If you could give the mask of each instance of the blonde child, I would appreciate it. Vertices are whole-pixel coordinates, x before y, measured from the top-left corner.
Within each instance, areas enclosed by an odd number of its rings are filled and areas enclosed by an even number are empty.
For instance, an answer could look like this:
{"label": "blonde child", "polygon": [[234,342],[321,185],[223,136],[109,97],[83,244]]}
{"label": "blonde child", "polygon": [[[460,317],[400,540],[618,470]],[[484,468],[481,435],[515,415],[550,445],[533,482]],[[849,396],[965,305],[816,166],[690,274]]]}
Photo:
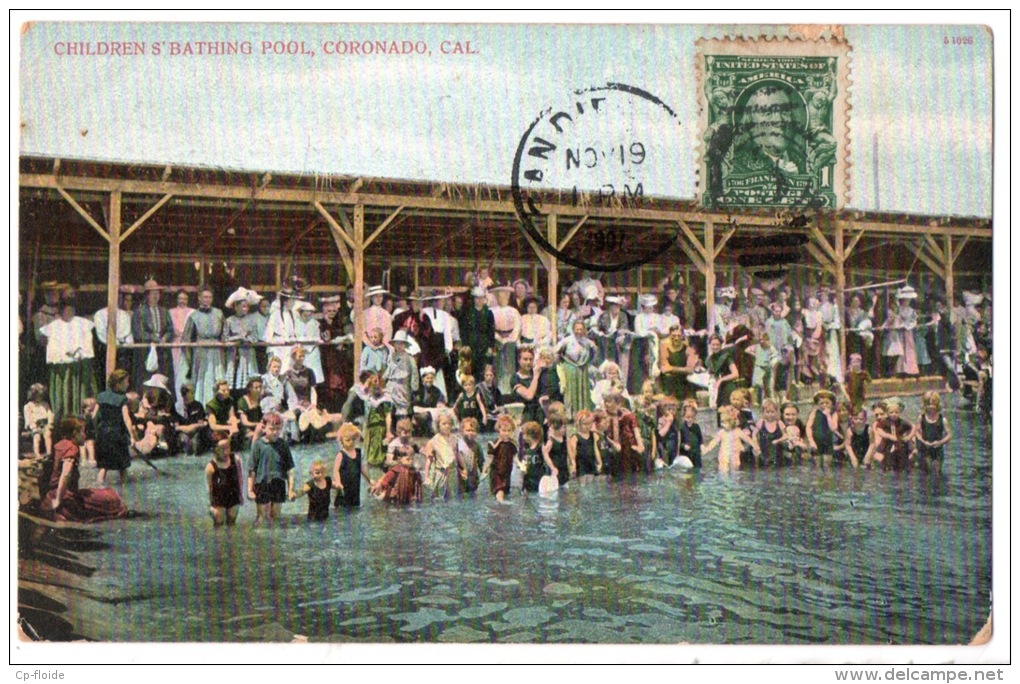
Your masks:
{"label": "blonde child", "polygon": [[411,452],[400,452],[397,463],[388,469],[385,475],[377,480],[370,490],[372,495],[381,500],[400,505],[408,505],[414,502],[420,502],[422,498],[422,480],[420,472],[414,467]]}
{"label": "blonde child", "polygon": [[516,424],[513,418],[507,415],[500,415],[496,422],[497,440],[488,445],[488,458],[482,473],[483,478],[491,472],[489,476],[490,490],[499,502],[503,502],[509,493],[513,463],[518,451],[514,435]]}
{"label": "blonde child", "polygon": [[309,500],[307,519],[311,521],[318,521],[327,520],[329,516],[329,499],[331,490],[337,487],[336,480],[326,475],[326,468],[323,460],[317,459],[312,462],[309,472],[311,477],[302,487],[300,491],[292,494],[291,501],[306,495]]}
{"label": "blonde child", "polygon": [[917,452],[916,456],[918,464],[923,471],[940,475],[945,451],[945,445],[951,441],[952,435],[949,425],[941,411],[941,402],[940,395],[935,391],[927,391],[922,398],[923,413],[919,417],[914,429],[913,435],[917,445]]}
{"label": "blonde child", "polygon": [[[55,420],[55,416],[46,399],[46,386],[40,383],[35,383],[29,388],[28,400],[23,409],[23,413],[26,429],[32,435],[33,452],[36,457],[48,456],[53,452],[52,433]],[[45,451],[40,450],[44,445]]]}
{"label": "blonde child", "polygon": [[865,467],[870,467],[872,462],[883,464],[887,447],[887,443],[879,434],[877,426],[887,418],[888,410],[887,404],[882,400],[873,404],[872,411],[874,420],[869,427],[869,434],[871,446],[868,454],[865,459]]}
{"label": "blonde child", "polygon": [[[754,442],[756,427],[753,413],[749,407],[751,402],[751,391],[745,388],[738,388],[730,393],[730,404],[737,412],[738,425],[748,439]],[[746,448],[742,451],[741,464],[745,467],[755,467],[756,463],[752,449]]]}
{"label": "blonde child", "polygon": [[782,448],[788,437],[780,420],[779,407],[773,399],[767,398],[761,403],[762,417],[756,427],[756,440],[760,449],[762,466],[776,466],[782,464]]}
{"label": "blonde child", "polygon": [[883,468],[887,470],[906,470],[914,458],[912,437],[914,433],[914,426],[902,419],[902,402],[894,397],[886,400],[888,412],[884,420],[875,422],[875,434],[883,440],[883,449],[885,457],[883,461]]}
{"label": "blonde child", "polygon": [[545,465],[542,450],[542,440],[543,434],[542,427],[538,422],[531,421],[524,424],[521,429],[524,442],[524,447],[522,452],[516,460],[517,467],[523,474],[522,490],[526,493],[537,493],[539,489],[539,484],[545,473]]}
{"label": "blonde child", "polygon": [[458,439],[454,433],[454,417],[450,410],[441,411],[436,420],[438,431],[423,448],[422,452],[426,459],[424,475],[425,486],[430,492],[430,498],[442,498],[447,500],[456,496],[458,484],[458,476],[456,466],[456,451]]}
{"label": "blonde child", "polygon": [[721,428],[705,447],[703,453],[708,455],[714,448],[719,447],[718,467],[721,472],[739,469],[741,462],[741,454],[744,446],[749,447],[755,454],[760,454],[760,447],[746,435],[739,425],[737,409],[731,406],[725,406],[719,409]]}
{"label": "blonde child", "polygon": [[480,468],[483,459],[480,446],[477,440],[479,429],[479,421],[472,417],[466,417],[460,423],[460,435],[456,455],[459,480],[459,491],[461,495],[472,494],[478,489]]}
{"label": "blonde child", "polygon": [[570,438],[568,442],[568,454],[570,468],[582,484],[589,484],[602,470],[602,459],[597,437],[594,431],[594,416],[591,411],[583,410],[575,415],[576,431]]}
{"label": "blonde child", "polygon": [[238,461],[232,452],[230,434],[224,431],[216,431],[213,435],[214,446],[213,457],[206,466],[205,470],[207,491],[209,496],[209,510],[215,527],[235,524],[239,509],[242,504],[242,470]]}
{"label": "blonde child", "polygon": [[852,465],[855,469],[869,464],[872,453],[871,435],[867,420],[867,410],[861,407],[852,415],[846,434],[845,446],[847,455]]}
{"label": "blonde child", "polygon": [[373,484],[368,472],[368,465],[362,454],[362,450],[356,447],[357,443],[363,435],[357,426],[347,422],[338,429],[337,440],[340,447],[334,460],[332,479],[333,486],[338,490],[334,500],[334,507],[355,508],[360,506],[360,495],[361,479],[364,479],[370,488]]}

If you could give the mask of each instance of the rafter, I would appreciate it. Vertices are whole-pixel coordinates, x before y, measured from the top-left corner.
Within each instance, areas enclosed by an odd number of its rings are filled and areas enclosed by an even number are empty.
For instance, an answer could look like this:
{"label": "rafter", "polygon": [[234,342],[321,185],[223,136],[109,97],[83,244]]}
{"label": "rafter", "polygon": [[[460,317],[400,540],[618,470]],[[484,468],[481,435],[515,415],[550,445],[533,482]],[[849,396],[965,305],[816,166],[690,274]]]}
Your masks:
{"label": "rafter", "polygon": [[714,257],[717,259],[728,240],[735,234],[737,228],[733,227],[726,231],[716,243],[714,251]]}
{"label": "rafter", "polygon": [[[325,219],[335,234],[334,238],[342,239],[351,250],[356,249],[356,245],[348,233],[344,230],[333,216],[318,202],[312,202],[314,207]],[[342,209],[340,213],[341,222],[349,222]]]}
{"label": "rafter", "polygon": [[708,253],[701,241],[697,239],[693,232],[684,221],[680,220],[677,223],[700,257],[703,264],[709,262]]}
{"label": "rafter", "polygon": [[580,229],[589,219],[589,215],[585,215],[573,226],[568,231],[565,237],[561,240],[557,246],[558,250],[564,250]]}
{"label": "rafter", "polygon": [[367,248],[397,217],[403,210],[405,206],[399,206],[373,231],[365,241],[363,248]]}
{"label": "rafter", "polygon": [[109,244],[110,237],[104,228],[82,207],[76,202],[72,196],[61,187],[57,185],[56,190]]}
{"label": "rafter", "polygon": [[167,194],[162,198],[139,218],[126,230],[121,234],[120,241],[122,242],[128,238],[131,234],[139,228],[167,202],[174,196],[171,194]]}

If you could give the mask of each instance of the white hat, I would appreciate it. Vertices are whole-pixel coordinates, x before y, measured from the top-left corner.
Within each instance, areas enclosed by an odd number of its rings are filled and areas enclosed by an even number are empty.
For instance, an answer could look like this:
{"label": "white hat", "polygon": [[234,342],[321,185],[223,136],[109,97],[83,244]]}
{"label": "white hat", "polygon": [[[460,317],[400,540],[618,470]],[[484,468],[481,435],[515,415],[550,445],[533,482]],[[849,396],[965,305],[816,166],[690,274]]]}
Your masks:
{"label": "white hat", "polygon": [[304,311],[314,312],[316,310],[314,305],[306,301],[301,300],[293,309],[299,312]]}
{"label": "white hat", "polygon": [[231,308],[238,303],[243,301],[252,303],[249,297],[249,292],[253,292],[243,287],[240,287],[230,295],[226,300],[225,305],[227,308]]}
{"label": "white hat", "polygon": [[475,286],[471,291],[471,295],[474,297],[487,297],[487,291],[485,287],[481,286]]}
{"label": "white hat", "polygon": [[513,292],[513,288],[509,285],[502,285],[495,287],[491,288],[490,292]]}
{"label": "white hat", "polygon": [[430,374],[434,376],[436,375],[436,369],[431,366],[426,366],[420,369],[420,374],[422,378]]}
{"label": "white hat", "polygon": [[400,329],[395,333],[391,339],[391,343],[398,343],[409,344],[409,337],[405,329]]}
{"label": "white hat", "polygon": [[980,304],[983,300],[982,294],[969,291],[964,291],[962,294],[962,301],[965,306],[975,306]]}
{"label": "white hat", "polygon": [[381,286],[371,286],[365,293],[364,297],[369,298],[373,297],[377,295],[382,295],[389,294],[388,290]]}
{"label": "white hat", "polygon": [[169,378],[162,374],[156,373],[143,383],[143,386],[148,387],[161,389],[169,393]]}
{"label": "white hat", "polygon": [[608,304],[622,305],[625,302],[623,297],[612,295],[614,296],[607,296],[604,301]]}
{"label": "white hat", "polygon": [[917,299],[917,295],[916,291],[910,285],[905,285],[896,291],[896,299]]}
{"label": "white hat", "polygon": [[657,304],[657,297],[652,294],[645,294],[640,297],[640,306],[645,307],[655,307]]}
{"label": "white hat", "polygon": [[722,288],[716,288],[716,297],[721,299],[722,298],[736,299],[736,291],[734,287],[724,287]]}
{"label": "white hat", "polygon": [[253,290],[247,289],[246,292],[246,298],[250,305],[254,306],[264,299],[264,297]]}

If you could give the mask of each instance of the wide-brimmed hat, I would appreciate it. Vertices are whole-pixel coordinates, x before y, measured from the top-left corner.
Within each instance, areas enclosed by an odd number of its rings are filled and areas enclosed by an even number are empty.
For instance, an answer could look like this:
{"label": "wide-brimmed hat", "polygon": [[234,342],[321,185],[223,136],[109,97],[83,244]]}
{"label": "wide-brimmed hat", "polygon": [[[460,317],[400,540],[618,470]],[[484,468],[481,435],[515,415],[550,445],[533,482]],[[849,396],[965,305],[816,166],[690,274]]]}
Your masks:
{"label": "wide-brimmed hat", "polygon": [[225,303],[226,308],[230,308],[241,302],[247,302],[251,305],[252,301],[249,297],[249,293],[254,294],[254,292],[242,287],[240,287],[228,297]]}
{"label": "wide-brimmed hat", "polygon": [[657,306],[658,301],[656,296],[651,294],[646,294],[639,297],[639,302],[641,307],[653,307]]}
{"label": "wide-brimmed hat", "polygon": [[377,295],[383,295],[390,294],[389,291],[380,285],[376,286],[371,286],[365,293],[365,298],[369,298],[373,297]]}
{"label": "wide-brimmed hat", "polygon": [[158,388],[167,392],[170,393],[169,384],[169,378],[165,375],[158,373],[154,373],[150,378],[143,383],[144,387]]}
{"label": "wide-brimmed hat", "polygon": [[452,293],[446,290],[440,289],[436,289],[431,291],[424,291],[421,300],[424,301],[434,301],[452,298]]}
{"label": "wide-brimmed hat", "polygon": [[715,293],[717,299],[722,299],[726,298],[731,299],[736,299],[736,289],[732,286],[730,287],[717,288]]}
{"label": "wide-brimmed hat", "polygon": [[321,297],[319,300],[321,304],[327,304],[340,303],[341,297],[338,293],[337,295],[333,295],[325,297]]}
{"label": "wide-brimmed hat", "polygon": [[488,293],[485,287],[481,286],[475,286],[471,291],[471,295],[474,297],[486,297]]}
{"label": "wide-brimmed hat", "polygon": [[146,281],[143,288],[145,292],[154,291],[161,291],[164,289],[159,285],[155,279],[151,278]]}
{"label": "wide-brimmed hat", "polygon": [[502,292],[513,292],[513,287],[509,285],[504,284],[492,288],[488,291],[495,293]]}
{"label": "wide-brimmed hat", "polygon": [[531,290],[530,283],[523,278],[519,278],[512,282],[512,287],[516,289],[516,285],[520,283],[524,285],[526,289]]}
{"label": "wide-brimmed hat", "polygon": [[836,402],[836,397],[834,393],[828,390],[823,389],[819,390],[813,395],[812,402],[816,404],[823,398],[827,398],[835,404]]}
{"label": "wide-brimmed hat", "polygon": [[420,375],[423,379],[427,375],[431,375],[436,376],[436,369],[431,366],[426,366],[420,369]]}
{"label": "wide-brimmed hat", "polygon": [[299,312],[306,311],[313,312],[316,310],[315,306],[310,303],[306,301],[300,301],[294,308],[294,310]]}
{"label": "wide-brimmed hat", "polygon": [[618,305],[622,306],[624,302],[624,298],[620,296],[613,295],[605,297],[606,304]]}
{"label": "wide-brimmed hat", "polygon": [[60,289],[60,284],[55,280],[48,280],[40,283],[39,288],[44,291],[54,291]]}
{"label": "wide-brimmed hat", "polygon": [[896,300],[907,299],[917,299],[917,294],[913,287],[906,285],[898,289],[896,293]]}
{"label": "wide-brimmed hat", "polygon": [[400,329],[395,333],[391,339],[391,344],[397,343],[401,343],[406,345],[410,344],[409,336],[405,329]]}

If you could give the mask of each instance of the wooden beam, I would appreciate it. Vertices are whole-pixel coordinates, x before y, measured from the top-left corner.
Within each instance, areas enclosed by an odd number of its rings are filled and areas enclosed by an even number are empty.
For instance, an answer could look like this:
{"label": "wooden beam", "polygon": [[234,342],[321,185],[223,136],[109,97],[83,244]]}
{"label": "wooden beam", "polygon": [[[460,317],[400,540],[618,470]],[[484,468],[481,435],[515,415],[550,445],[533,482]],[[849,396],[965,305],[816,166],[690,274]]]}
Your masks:
{"label": "wooden beam", "polygon": [[845,237],[843,224],[837,221],[834,228],[835,232],[834,241],[837,259],[835,263],[836,273],[836,293],[835,304],[839,321],[840,321],[838,337],[839,349],[839,361],[841,369],[840,377],[845,380],[846,360],[845,290],[846,286],[845,261]]}
{"label": "wooden beam", "polygon": [[585,215],[573,226],[568,231],[566,235],[557,246],[557,250],[564,250],[569,243],[581,228],[589,219],[589,215]]}
{"label": "wooden beam", "polygon": [[[714,258],[714,252],[706,249],[683,220],[678,220],[677,223],[682,231],[701,257],[703,263],[707,263]],[[710,252],[713,256],[711,260],[709,256]],[[707,243],[707,234],[706,241]]]}
{"label": "wooden beam", "polygon": [[[848,259],[856,246],[865,233],[863,230],[856,234],[844,248],[843,252],[844,260]],[[842,222],[836,221],[837,226],[842,227]]]}
{"label": "wooden beam", "polygon": [[695,267],[703,276],[706,272],[706,265],[699,255],[691,246],[691,245],[684,241],[680,241],[679,243],[684,252],[685,252]]}
{"label": "wooden beam", "polygon": [[[559,303],[557,295],[558,285],[558,260],[551,254],[545,253],[545,259],[539,253],[540,259],[546,267],[548,280],[547,285],[547,297],[553,344],[557,342],[557,308]],[[547,241],[552,245],[558,245],[558,218],[556,214],[548,214],[547,219]],[[533,242],[529,236],[529,242]]]}
{"label": "wooden beam", "polygon": [[838,260],[836,252],[817,226],[810,226],[809,232],[831,261],[835,262]]}
{"label": "wooden beam", "polygon": [[[58,192],[109,244],[110,242],[110,236],[90,214],[74,200],[72,196],[60,186],[55,186]],[[118,192],[118,197],[120,196]]]}
{"label": "wooden beam", "polygon": [[125,231],[123,233],[120,238],[121,243],[129,237],[134,232],[139,228],[167,202],[174,196],[171,194],[167,194],[148,210]]}
{"label": "wooden beam", "polygon": [[[701,251],[704,265],[703,273],[705,278],[706,288],[706,302],[708,325],[708,331],[710,335],[714,333],[716,324],[715,317],[715,298],[716,278],[714,258],[715,251],[714,240],[714,226],[713,222],[706,222],[705,227],[705,245]],[[689,237],[694,245],[700,247],[699,243],[693,239],[693,235],[684,223],[680,222],[681,227]]]}
{"label": "wooden beam", "polygon": [[166,165],[161,176],[162,182],[167,182],[172,172],[172,165]]}
{"label": "wooden beam", "polygon": [[917,255],[918,259],[928,267],[932,271],[942,277],[944,277],[945,272],[942,266],[924,251],[924,242],[923,242],[913,244],[907,243],[910,249]]}
{"label": "wooden beam", "polygon": [[952,242],[952,237],[947,235],[945,238],[945,253],[951,257],[946,261],[945,276],[947,310],[951,312],[954,305],[954,299],[955,275],[954,270],[955,262],[968,238],[964,237],[955,251]]}
{"label": "wooden beam", "polygon": [[937,241],[929,234],[924,235],[924,240],[932,253],[938,261],[946,261],[946,254],[939,245]]}
{"label": "wooden beam", "polygon": [[550,270],[550,262],[553,261],[553,257],[531,237],[531,235],[526,231],[523,233],[526,240],[531,247],[541,263],[548,270]]}
{"label": "wooden beam", "polygon": [[737,228],[732,227],[722,235],[722,237],[717,241],[714,252],[714,258],[718,258],[727,241],[735,234]]}
{"label": "wooden beam", "polygon": [[348,193],[356,193],[362,186],[364,182],[363,178],[359,177],[354,181],[348,189]]}
{"label": "wooden beam", "polygon": [[822,268],[829,272],[834,274],[834,264],[822,250],[815,244],[809,241],[805,246],[807,250],[815,259]]}
{"label": "wooden beam", "polygon": [[354,378],[358,377],[365,332],[364,327],[364,258],[365,254],[364,243],[365,206],[357,203],[354,208],[354,218],[353,223],[354,233],[353,276],[354,291]]}
{"label": "wooden beam", "polygon": [[304,238],[319,225],[319,217],[314,217],[307,226],[295,235],[280,251],[285,254],[292,252],[300,242]]}
{"label": "wooden beam", "polygon": [[59,175],[59,173],[61,162],[60,158],[55,158],[53,164],[53,175],[55,176]]}
{"label": "wooden beam", "polygon": [[355,270],[354,263],[351,252],[343,238],[344,233],[340,230],[338,226],[330,225],[328,227],[338,250],[348,278],[349,282],[354,282]]}
{"label": "wooden beam", "polygon": [[970,238],[969,236],[964,236],[956,246],[954,249],[952,246],[952,237],[948,235],[945,236],[946,244],[946,253],[951,254],[951,261],[954,266],[957,259],[958,259],[963,249],[968,242]]}
{"label": "wooden beam", "polygon": [[[314,207],[325,219],[335,234],[334,237],[338,237],[344,241],[351,250],[356,250],[356,246],[354,241],[331,214],[317,201],[312,203]],[[342,220],[346,220],[346,216],[341,212]]]}
{"label": "wooden beam", "polygon": [[117,359],[117,324],[119,304],[120,273],[121,221],[121,201],[122,197],[120,191],[113,191],[110,198],[109,225],[109,242],[107,296],[107,337],[106,372],[107,376],[116,369]]}
{"label": "wooden beam", "polygon": [[384,231],[403,210],[405,206],[399,206],[381,223],[365,241],[363,247],[366,249]]}

